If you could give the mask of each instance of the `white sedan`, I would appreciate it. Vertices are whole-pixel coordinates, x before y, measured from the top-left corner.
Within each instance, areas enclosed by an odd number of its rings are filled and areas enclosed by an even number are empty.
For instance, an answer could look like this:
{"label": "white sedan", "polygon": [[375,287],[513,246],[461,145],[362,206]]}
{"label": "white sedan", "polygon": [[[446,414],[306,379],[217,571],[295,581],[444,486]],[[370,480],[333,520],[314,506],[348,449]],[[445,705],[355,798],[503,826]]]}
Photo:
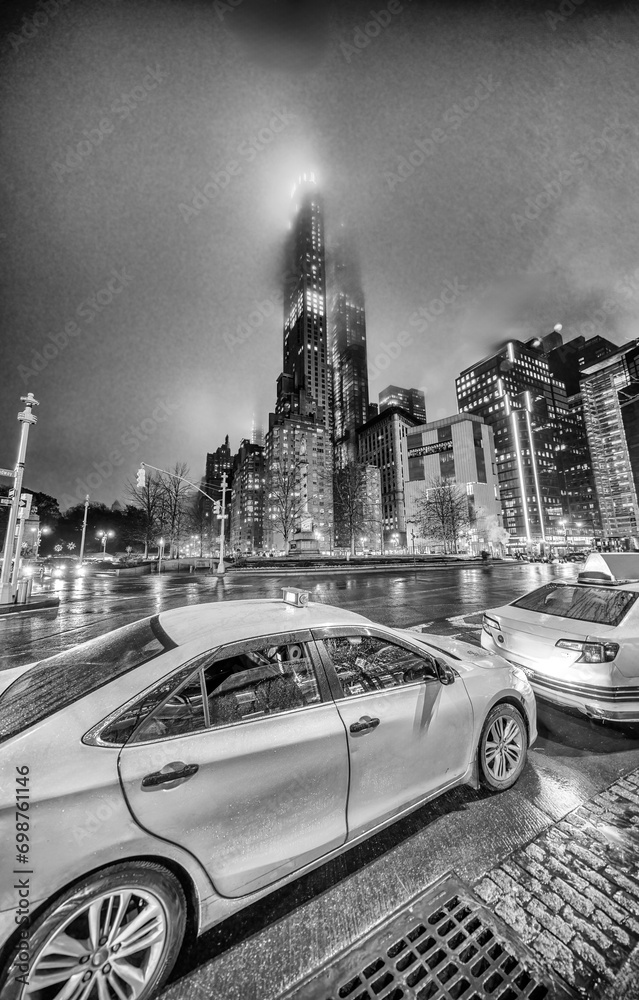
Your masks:
{"label": "white sedan", "polygon": [[575,581],[553,581],[504,606],[489,610],[483,615],[482,646],[501,655],[524,670],[537,696],[559,705],[575,709],[594,719],[631,723],[639,722],[639,554],[606,554],[592,553]]}
{"label": "white sedan", "polygon": [[56,656],[0,674],[0,732],[3,780],[0,792],[0,839],[16,874],[0,897],[1,997],[37,1000],[146,1000],[160,987],[175,961],[188,927],[200,933],[279,886],[339,854],[430,799],[463,782],[501,792],[517,780],[536,735],[535,697],[524,674],[501,659],[463,642],[380,626],[357,614],[322,604],[309,604],[306,592],[288,589],[283,600],[235,601],[174,609],[124,627]]}

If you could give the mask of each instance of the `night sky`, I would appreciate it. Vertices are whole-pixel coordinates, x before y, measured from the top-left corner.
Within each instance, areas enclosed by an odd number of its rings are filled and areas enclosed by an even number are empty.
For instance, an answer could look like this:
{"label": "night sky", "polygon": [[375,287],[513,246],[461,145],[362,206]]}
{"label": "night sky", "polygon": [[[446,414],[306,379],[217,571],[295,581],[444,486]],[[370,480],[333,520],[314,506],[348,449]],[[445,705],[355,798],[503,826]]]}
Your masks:
{"label": "night sky", "polygon": [[165,468],[185,460],[195,480],[204,473],[205,455],[229,437],[234,452],[254,421],[266,430],[282,360],[281,251],[290,216],[292,186],[300,172],[314,170],[324,192],[328,237],[344,222],[359,248],[366,303],[371,400],[389,383],[424,388],[431,421],[456,412],[454,377],[509,338],[547,333],[560,321],[567,336],[601,334],[619,343],[639,335],[639,161],[637,52],[639,15],[627,5],[584,2],[391,3],[173,2],[126,0],[43,0],[3,9],[0,252],[2,256],[2,383],[0,389],[0,466],[13,467],[18,447],[20,396],[31,390],[40,403],[29,441],[25,486],[57,496],[64,508],[90,494],[93,501],[121,500],[140,460]]}

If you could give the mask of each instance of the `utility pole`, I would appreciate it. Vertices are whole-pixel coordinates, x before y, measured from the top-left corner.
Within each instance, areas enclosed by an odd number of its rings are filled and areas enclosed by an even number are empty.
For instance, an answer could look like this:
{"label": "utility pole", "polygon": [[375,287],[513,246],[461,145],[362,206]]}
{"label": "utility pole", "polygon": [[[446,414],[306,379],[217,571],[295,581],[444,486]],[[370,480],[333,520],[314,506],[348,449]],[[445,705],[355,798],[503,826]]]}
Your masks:
{"label": "utility pole", "polygon": [[16,550],[11,581],[12,592],[15,592],[18,582],[22,559],[22,548],[24,533],[24,528],[26,520],[29,516],[32,502],[32,494],[22,494],[20,498],[20,504],[18,526],[18,530],[15,544]]}
{"label": "utility pole", "polygon": [[[12,562],[14,539],[21,499],[21,492],[29,428],[33,424],[37,423],[37,418],[32,412],[32,407],[39,404],[31,392],[25,397],[20,398],[25,404],[25,409],[17,414],[17,418],[22,424],[18,456],[15,470],[14,483],[14,493],[9,515],[5,539],[3,564],[0,576],[0,604],[9,604],[13,602],[14,588],[11,581],[12,571]],[[20,558],[17,552],[16,559]]]}
{"label": "utility pole", "polygon": [[80,564],[82,563],[84,552],[86,531],[87,525],[87,521],[89,502],[89,495],[86,495],[84,507],[84,515],[80,550],[79,559]]}
{"label": "utility pole", "polygon": [[225,573],[224,554],[225,517],[226,519],[225,508],[225,499],[227,475],[226,472],[223,472],[221,490],[222,490],[221,507],[221,513],[220,518],[221,522],[219,542],[219,560],[217,570],[217,575],[222,577]]}

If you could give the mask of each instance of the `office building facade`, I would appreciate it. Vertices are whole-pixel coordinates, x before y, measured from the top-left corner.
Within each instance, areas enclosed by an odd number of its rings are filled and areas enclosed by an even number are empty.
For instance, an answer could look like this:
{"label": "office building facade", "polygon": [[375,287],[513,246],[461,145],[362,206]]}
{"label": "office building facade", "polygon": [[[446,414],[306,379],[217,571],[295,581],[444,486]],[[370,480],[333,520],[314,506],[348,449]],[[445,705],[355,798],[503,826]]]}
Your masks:
{"label": "office building facade", "polygon": [[400,407],[389,407],[372,418],[358,430],[358,453],[360,463],[375,466],[380,470],[381,514],[384,546],[385,550],[407,546],[407,530],[404,485],[408,478],[407,436],[419,422]]}
{"label": "office building facade", "polygon": [[518,341],[509,341],[503,350],[465,369],[455,381],[459,412],[478,415],[493,429],[496,460],[504,525],[510,536],[512,549],[532,549],[549,544],[560,544],[563,540],[561,522],[564,512],[561,477],[557,470],[558,426],[568,413],[565,385],[552,376],[548,362],[537,346],[528,346]]}
{"label": "office building facade", "polygon": [[421,423],[427,423],[425,395],[424,391],[414,388],[404,388],[393,385],[389,385],[379,393],[379,412],[394,406],[400,407]]}
{"label": "office building facade", "polygon": [[333,430],[336,464],[338,468],[357,459],[356,429],[366,422],[368,415],[369,398],[367,360],[366,327],[363,289],[355,254],[342,228],[338,241],[331,250],[329,273],[330,301],[329,338],[332,366],[332,384]]}
{"label": "office building facade", "polygon": [[[272,420],[266,439],[265,453],[266,473],[265,517],[264,521],[265,545],[270,551],[287,553],[294,550],[299,552],[302,547],[319,550],[321,539],[332,539],[333,523],[333,492],[332,487],[333,465],[331,435],[323,423],[315,423],[297,416],[280,418],[271,413]],[[312,538],[316,538],[317,544],[310,545]]]}
{"label": "office building facade", "polygon": [[232,550],[242,555],[255,553],[261,551],[263,547],[264,513],[266,481],[264,447],[243,439],[234,460],[232,498],[230,508],[230,540]]}
{"label": "office building facade", "polygon": [[562,479],[564,502],[564,516],[561,521],[565,534],[565,543],[577,547],[591,544],[593,539],[601,536],[602,528],[584,412],[580,378],[584,369],[615,352],[618,348],[606,338],[596,336],[587,341],[582,335],[564,344],[557,328],[549,338],[542,338],[542,345],[552,376],[566,386],[568,411],[565,415],[559,414],[557,461],[558,472]]}
{"label": "office building facade", "polygon": [[[467,498],[469,526],[466,535],[465,548],[476,555],[481,549],[499,551],[500,529],[503,528],[493,431],[480,417],[468,413],[459,414],[411,428],[406,438],[408,476],[405,485],[405,514],[410,538],[422,537],[419,512],[420,503],[426,492],[440,481],[455,483]],[[425,543],[432,547],[432,540],[424,539]]]}
{"label": "office building facade", "polygon": [[584,416],[587,431],[602,531],[601,545],[612,549],[639,548],[639,340],[634,340],[598,362],[583,369],[580,382]]}

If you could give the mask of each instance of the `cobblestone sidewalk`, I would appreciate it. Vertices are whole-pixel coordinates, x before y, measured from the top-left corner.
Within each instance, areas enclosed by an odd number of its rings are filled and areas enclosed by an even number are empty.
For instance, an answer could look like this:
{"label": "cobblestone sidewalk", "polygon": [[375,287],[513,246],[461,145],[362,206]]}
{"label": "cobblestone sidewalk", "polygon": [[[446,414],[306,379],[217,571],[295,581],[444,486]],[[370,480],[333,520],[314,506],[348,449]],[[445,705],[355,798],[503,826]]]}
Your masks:
{"label": "cobblestone sidewalk", "polygon": [[639,1000],[639,793],[639,769],[614,783],[611,787],[571,813],[485,875],[472,887],[479,897],[501,917],[541,959],[545,968],[560,976],[582,996],[599,1000]]}

